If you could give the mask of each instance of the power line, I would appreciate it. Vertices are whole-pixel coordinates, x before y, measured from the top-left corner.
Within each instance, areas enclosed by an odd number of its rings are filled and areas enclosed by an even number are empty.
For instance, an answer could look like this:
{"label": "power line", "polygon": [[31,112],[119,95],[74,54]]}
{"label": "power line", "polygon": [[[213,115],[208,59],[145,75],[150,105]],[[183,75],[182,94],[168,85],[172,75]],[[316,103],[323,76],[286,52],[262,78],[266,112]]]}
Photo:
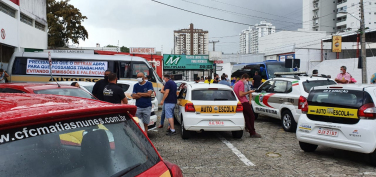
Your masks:
{"label": "power line", "polygon": [[151,0],[151,1],[167,6],[177,9],[191,13],[198,15],[204,16],[206,17],[215,19],[228,22],[242,25],[250,26],[252,25],[244,23],[228,20],[224,19],[211,16],[195,12],[184,9],[174,6],[160,2],[155,0]]}
{"label": "power line", "polygon": [[[264,19],[265,20],[276,21],[273,19],[262,17],[251,15],[246,14],[242,13],[235,12],[226,10],[225,9],[221,9],[205,5],[189,1],[185,0],[180,0],[182,1],[196,5],[203,7],[204,7],[220,11],[228,13],[242,16],[246,16],[252,18]],[[298,23],[287,21],[283,21],[277,20],[284,23],[300,24],[302,23]]]}

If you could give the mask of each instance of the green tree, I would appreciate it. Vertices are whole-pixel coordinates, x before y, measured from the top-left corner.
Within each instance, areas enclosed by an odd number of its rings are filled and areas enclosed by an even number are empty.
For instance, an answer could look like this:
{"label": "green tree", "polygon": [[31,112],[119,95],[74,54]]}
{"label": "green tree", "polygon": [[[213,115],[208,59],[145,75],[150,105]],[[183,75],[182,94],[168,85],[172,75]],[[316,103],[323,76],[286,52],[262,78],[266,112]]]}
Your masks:
{"label": "green tree", "polygon": [[129,51],[130,51],[128,47],[122,46],[120,49],[121,52],[129,53]]}
{"label": "green tree", "polygon": [[48,33],[48,45],[51,47],[66,47],[70,39],[74,44],[79,44],[79,39],[83,40],[88,39],[88,33],[84,26],[80,25],[87,17],[82,15],[79,9],[75,8],[73,5],[69,4],[69,0],[47,0],[47,11]]}

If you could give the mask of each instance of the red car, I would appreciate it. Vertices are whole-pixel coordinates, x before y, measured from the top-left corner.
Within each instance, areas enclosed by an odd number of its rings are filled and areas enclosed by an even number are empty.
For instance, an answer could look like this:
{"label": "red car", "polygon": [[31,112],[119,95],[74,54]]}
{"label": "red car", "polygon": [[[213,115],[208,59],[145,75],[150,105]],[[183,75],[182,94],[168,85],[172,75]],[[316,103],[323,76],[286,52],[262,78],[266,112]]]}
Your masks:
{"label": "red car", "polygon": [[116,105],[90,99],[54,95],[7,93],[0,93],[0,150],[1,154],[0,165],[1,176],[48,176],[88,176],[93,177],[116,176],[169,176],[178,177],[182,176],[182,171],[177,165],[164,161],[148,138],[136,123],[137,118],[133,117],[136,111],[136,107],[131,105]]}
{"label": "red car", "polygon": [[71,86],[54,84],[32,83],[7,83],[5,84],[0,84],[0,93],[26,93],[45,94],[62,95],[80,97],[85,98],[96,99],[92,94],[87,92],[80,88]]}

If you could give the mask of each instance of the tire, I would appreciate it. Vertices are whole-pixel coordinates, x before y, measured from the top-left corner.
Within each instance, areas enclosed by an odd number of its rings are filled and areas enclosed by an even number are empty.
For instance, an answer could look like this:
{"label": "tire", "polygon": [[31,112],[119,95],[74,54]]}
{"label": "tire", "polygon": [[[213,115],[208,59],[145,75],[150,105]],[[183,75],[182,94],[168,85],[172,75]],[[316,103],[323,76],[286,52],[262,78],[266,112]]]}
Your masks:
{"label": "tire", "polygon": [[371,165],[376,166],[376,149],[374,152],[369,154]]}
{"label": "tire", "polygon": [[253,106],[251,104],[252,111],[254,114],[255,120],[259,119],[258,118],[258,116],[259,114],[254,112]]}
{"label": "tire", "polygon": [[287,110],[282,113],[281,122],[283,129],[287,132],[295,132],[296,130],[297,124],[294,119],[294,118],[291,113],[291,112]]}
{"label": "tire", "polygon": [[232,131],[232,135],[234,139],[241,139],[243,135],[244,131],[242,130],[240,131]]}
{"label": "tire", "polygon": [[182,139],[189,139],[190,137],[190,132],[186,130],[184,126],[184,122],[182,118],[181,123],[181,135]]}
{"label": "tire", "polygon": [[315,145],[307,143],[301,142],[299,141],[300,148],[304,151],[307,152],[313,152],[317,149],[318,145]]}

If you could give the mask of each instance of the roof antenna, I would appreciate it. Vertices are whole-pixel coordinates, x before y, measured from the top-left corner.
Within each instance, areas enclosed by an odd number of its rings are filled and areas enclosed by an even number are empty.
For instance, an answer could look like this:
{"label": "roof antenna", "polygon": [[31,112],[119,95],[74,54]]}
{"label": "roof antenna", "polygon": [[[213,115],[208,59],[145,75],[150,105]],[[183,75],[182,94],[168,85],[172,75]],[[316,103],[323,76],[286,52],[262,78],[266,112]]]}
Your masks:
{"label": "roof antenna", "polygon": [[61,87],[57,81],[53,78],[52,73],[52,64],[51,53],[49,50],[48,54],[49,64],[50,70],[51,80],[56,82],[58,86],[58,88],[62,88]]}

